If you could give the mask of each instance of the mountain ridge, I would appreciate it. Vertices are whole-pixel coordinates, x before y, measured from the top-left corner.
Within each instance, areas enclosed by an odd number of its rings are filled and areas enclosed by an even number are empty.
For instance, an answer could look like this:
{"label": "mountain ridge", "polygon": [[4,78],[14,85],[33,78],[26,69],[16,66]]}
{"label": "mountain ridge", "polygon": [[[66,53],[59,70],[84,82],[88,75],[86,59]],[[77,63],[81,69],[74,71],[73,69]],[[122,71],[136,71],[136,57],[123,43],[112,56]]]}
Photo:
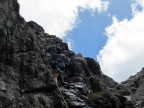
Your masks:
{"label": "mountain ridge", "polygon": [[[81,54],[75,54],[73,51],[69,50],[67,43],[62,42],[62,40],[56,36],[45,33],[43,28],[33,21],[27,22],[20,16],[19,11],[19,5],[17,0],[0,0],[0,52],[0,103],[0,108],[65,108],[66,106],[59,92],[54,79],[54,70],[52,67],[51,63],[55,62],[59,59],[65,62],[66,66],[63,72],[65,72],[68,77],[64,79],[69,83],[70,87],[64,86],[58,79],[58,85],[69,107],[70,108],[132,108],[139,107],[143,106],[143,101],[139,104],[139,100],[143,99],[143,97],[138,98],[136,95],[142,95],[143,86],[143,81],[141,78],[139,86],[134,86],[134,89],[138,89],[134,92],[135,96],[132,95],[133,93],[129,83],[135,83],[135,80],[129,80],[120,84],[116,82],[111,78],[103,74],[101,70],[100,65],[93,59],[88,57],[84,58]],[[128,86],[131,90],[127,90]],[[138,76],[140,77],[144,75],[143,74]],[[127,99],[131,97],[133,99]]]}

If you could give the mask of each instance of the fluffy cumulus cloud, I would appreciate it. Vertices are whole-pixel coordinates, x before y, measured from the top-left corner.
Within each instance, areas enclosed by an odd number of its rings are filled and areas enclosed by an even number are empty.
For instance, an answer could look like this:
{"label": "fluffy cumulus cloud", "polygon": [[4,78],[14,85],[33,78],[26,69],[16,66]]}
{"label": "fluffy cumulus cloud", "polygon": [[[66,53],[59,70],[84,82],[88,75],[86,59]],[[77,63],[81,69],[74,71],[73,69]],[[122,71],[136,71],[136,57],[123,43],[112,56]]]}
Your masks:
{"label": "fluffy cumulus cloud", "polygon": [[43,26],[47,33],[56,35],[61,38],[63,38],[68,32],[73,30],[80,21],[78,14],[79,10],[83,11],[87,9],[90,10],[91,13],[96,12],[94,11],[101,12],[107,10],[109,2],[105,1],[97,0],[18,0],[20,4],[21,7],[20,12],[24,17],[27,21],[32,20],[36,21],[36,22],[42,26]]}
{"label": "fluffy cumulus cloud", "polygon": [[97,58],[101,66],[103,72],[117,81],[120,82],[124,80],[125,80],[132,75],[133,75],[140,71],[143,66],[144,68],[144,1],[142,0],[137,0],[132,3],[132,9],[133,15],[132,19],[128,20],[129,19],[125,19],[122,21],[118,21],[118,20],[114,15],[113,18],[113,23],[109,26],[106,29],[106,35],[108,38],[106,44],[100,52]]}

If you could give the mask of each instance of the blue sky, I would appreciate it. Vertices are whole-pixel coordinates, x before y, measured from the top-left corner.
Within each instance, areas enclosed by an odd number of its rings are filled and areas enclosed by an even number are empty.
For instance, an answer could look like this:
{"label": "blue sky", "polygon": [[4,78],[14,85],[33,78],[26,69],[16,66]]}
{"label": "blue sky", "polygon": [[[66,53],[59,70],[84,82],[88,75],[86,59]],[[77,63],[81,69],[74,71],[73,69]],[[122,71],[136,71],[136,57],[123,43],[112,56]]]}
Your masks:
{"label": "blue sky", "polygon": [[20,4],[20,14],[24,17],[27,22],[32,20],[36,22],[44,28],[47,33],[58,36],[59,38],[63,39],[63,41],[68,43],[70,49],[77,53],[81,53],[85,57],[90,57],[98,61],[101,67],[102,72],[107,75],[111,77],[116,81],[120,82],[126,80],[129,76],[134,75],[141,70],[144,65],[144,29],[143,31],[144,25],[144,0],[36,0],[17,0]]}
{"label": "blue sky", "polygon": [[112,22],[112,16],[115,15],[119,20],[123,20],[124,18],[128,18],[129,20],[132,16],[131,7],[131,2],[128,0],[111,0],[110,3],[109,7],[107,11],[102,13],[95,13],[92,16],[89,10],[87,10],[83,12],[79,12],[79,17],[81,21],[81,23],[77,25],[77,27],[72,31],[66,35],[68,36],[62,40],[65,41],[63,42],[67,41],[67,37],[68,38],[72,40],[73,40],[72,46],[72,50],[76,53],[80,53],[85,57],[90,57],[96,60],[97,60],[96,54],[97,56],[99,52],[105,44],[107,39],[107,38],[105,35],[105,28],[111,24]]}

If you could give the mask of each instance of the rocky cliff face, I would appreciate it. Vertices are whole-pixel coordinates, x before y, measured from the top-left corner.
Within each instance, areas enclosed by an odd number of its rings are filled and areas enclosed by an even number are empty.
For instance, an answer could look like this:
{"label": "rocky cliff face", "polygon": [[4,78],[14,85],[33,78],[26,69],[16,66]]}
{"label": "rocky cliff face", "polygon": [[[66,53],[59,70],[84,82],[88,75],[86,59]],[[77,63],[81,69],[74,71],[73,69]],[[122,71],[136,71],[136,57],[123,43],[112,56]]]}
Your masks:
{"label": "rocky cliff face", "polygon": [[137,107],[142,108],[144,107],[144,67],[142,70],[135,75],[130,77],[129,79],[123,82],[116,87],[116,88],[119,92],[120,94],[124,96],[129,100],[133,102]]}
{"label": "rocky cliff face", "polygon": [[[64,79],[69,83],[70,87],[61,84],[60,80],[58,80],[58,85],[69,107],[70,108],[134,108],[135,106],[131,101],[127,99],[124,94],[126,89],[122,89],[128,87],[128,81],[119,85],[112,79],[102,73],[99,64],[91,58],[83,58],[80,54],[76,54],[68,49],[68,45],[60,39],[55,36],[45,33],[43,28],[34,22],[33,21],[27,22],[19,15],[19,5],[16,0],[0,0],[0,63],[0,108],[65,108],[66,106],[58,89],[54,80],[54,71],[52,67],[52,62],[55,62],[59,59],[65,62],[66,66],[63,72],[68,76]],[[143,85],[134,92],[135,96],[132,95],[133,92],[126,91],[134,97],[137,95],[142,95]],[[143,97],[136,97],[138,98],[133,98],[133,100],[139,100]],[[120,85],[126,85],[122,88]],[[142,80],[141,86],[143,82]]]}

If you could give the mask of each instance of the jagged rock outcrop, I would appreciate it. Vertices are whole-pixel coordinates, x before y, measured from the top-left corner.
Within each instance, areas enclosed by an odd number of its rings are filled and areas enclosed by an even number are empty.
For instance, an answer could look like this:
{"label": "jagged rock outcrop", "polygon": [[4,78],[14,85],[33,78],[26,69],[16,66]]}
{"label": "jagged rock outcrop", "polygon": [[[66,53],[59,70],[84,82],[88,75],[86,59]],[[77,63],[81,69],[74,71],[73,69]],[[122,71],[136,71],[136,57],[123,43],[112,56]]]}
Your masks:
{"label": "jagged rock outcrop", "polygon": [[[63,71],[68,77],[64,79],[69,83],[70,87],[64,86],[61,83],[58,79],[58,84],[63,95],[66,101],[70,108],[132,108],[135,106],[115,88],[117,84],[115,81],[102,73],[99,64],[91,58],[83,58],[80,54],[76,54],[68,49],[68,45],[62,42],[62,40],[53,35],[50,35],[44,32],[44,29],[33,21],[27,22],[19,15],[19,5],[16,0],[0,0],[0,63],[0,108],[65,108],[65,104],[62,99],[55,82],[53,72],[52,63],[59,59],[65,62],[66,66]],[[142,87],[138,90],[141,91]]]}
{"label": "jagged rock outcrop", "polygon": [[144,107],[144,67],[142,70],[135,75],[130,77],[130,78],[118,85],[116,88],[119,92],[121,94],[133,102],[136,106],[140,108]]}

